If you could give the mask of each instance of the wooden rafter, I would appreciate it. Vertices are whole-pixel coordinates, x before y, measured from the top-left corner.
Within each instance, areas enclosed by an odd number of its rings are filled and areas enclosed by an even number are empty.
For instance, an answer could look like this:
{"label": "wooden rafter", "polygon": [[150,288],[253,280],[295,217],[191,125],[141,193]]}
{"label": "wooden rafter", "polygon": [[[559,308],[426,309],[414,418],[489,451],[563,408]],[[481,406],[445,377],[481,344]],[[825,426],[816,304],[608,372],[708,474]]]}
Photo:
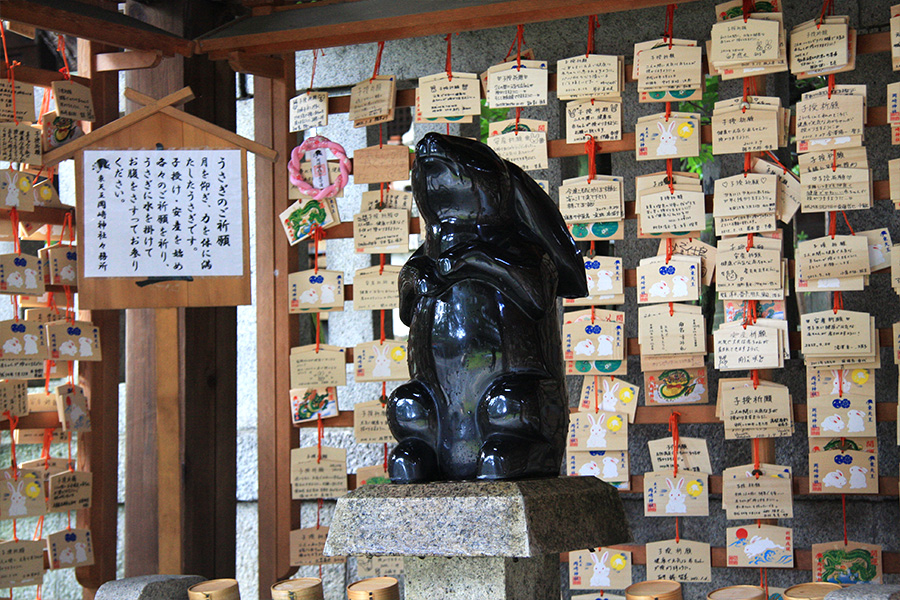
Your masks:
{"label": "wooden rafter", "polygon": [[665,5],[670,0],[555,0],[550,8],[545,0],[459,0],[448,5],[445,0],[359,0],[354,2],[307,5],[289,10],[277,10],[237,21],[196,40],[198,51],[208,53],[215,59],[227,59],[229,52],[240,51],[249,54],[282,54],[294,51],[434,35],[527,23],[541,22],[608,12],[616,12]]}
{"label": "wooden rafter", "polygon": [[159,52],[166,56],[176,55],[192,56],[194,47],[193,42],[144,23],[121,13],[73,0],[3,0],[2,12],[4,18],[63,34],[70,35],[116,47],[142,51]]}

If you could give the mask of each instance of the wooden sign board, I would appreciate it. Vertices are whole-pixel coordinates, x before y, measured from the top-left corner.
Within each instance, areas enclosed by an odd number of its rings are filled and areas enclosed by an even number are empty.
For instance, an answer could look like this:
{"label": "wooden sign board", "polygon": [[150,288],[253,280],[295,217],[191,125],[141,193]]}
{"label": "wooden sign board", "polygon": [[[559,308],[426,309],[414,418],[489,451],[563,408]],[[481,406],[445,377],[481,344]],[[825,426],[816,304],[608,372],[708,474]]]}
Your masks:
{"label": "wooden sign board", "polygon": [[[83,309],[156,308],[190,306],[228,306],[250,304],[249,234],[246,149],[237,149],[241,181],[230,175],[225,183],[232,187],[228,193],[240,203],[240,210],[230,206],[231,214],[241,217],[232,219],[227,231],[219,230],[219,167],[211,164],[206,179],[210,188],[202,190],[199,182],[193,190],[195,207],[199,212],[203,193],[208,192],[211,204],[209,223],[196,222],[192,234],[185,211],[180,224],[184,261],[179,269],[184,275],[176,275],[171,260],[178,231],[173,231],[175,218],[172,205],[159,208],[159,172],[166,172],[165,182],[170,197],[174,198],[175,186],[180,182],[182,198],[190,182],[182,170],[182,182],[172,181],[171,163],[161,168],[154,162],[147,178],[154,186],[153,210],[139,213],[141,217],[138,229],[114,232],[129,248],[132,236],[138,237],[138,253],[148,238],[155,238],[155,250],[149,254],[158,259],[166,249],[160,247],[160,241],[167,240],[170,273],[162,273],[159,259],[151,271],[141,272],[142,263],[126,262],[139,268],[136,276],[98,276],[100,253],[109,249],[113,231],[106,234],[107,247],[102,249],[97,220],[99,211],[97,195],[86,191],[86,174],[93,173],[91,187],[103,184],[108,189],[107,215],[111,215],[114,187],[118,181],[144,183],[144,161],[138,167],[137,173],[129,173],[127,164],[115,164],[115,158],[122,157],[126,163],[131,152],[164,149],[160,154],[170,156],[169,150],[195,149],[210,156],[238,148],[236,144],[216,134],[217,127],[199,122],[195,125],[162,113],[154,114],[87,145],[76,156],[77,233],[83,258],[78,264],[79,302]],[[188,273],[188,249],[193,254],[195,245],[187,246],[192,235],[201,241],[193,260],[206,261],[210,254],[222,256],[220,242],[240,251],[229,253],[228,275],[204,276],[209,264]],[[193,178],[201,182],[202,174],[198,168]],[[204,226],[209,227],[208,234],[200,237]],[[89,151],[104,151],[103,157]],[[98,169],[105,177],[100,183]],[[145,222],[148,215],[156,222]],[[168,223],[160,222],[160,217],[167,218]]]}

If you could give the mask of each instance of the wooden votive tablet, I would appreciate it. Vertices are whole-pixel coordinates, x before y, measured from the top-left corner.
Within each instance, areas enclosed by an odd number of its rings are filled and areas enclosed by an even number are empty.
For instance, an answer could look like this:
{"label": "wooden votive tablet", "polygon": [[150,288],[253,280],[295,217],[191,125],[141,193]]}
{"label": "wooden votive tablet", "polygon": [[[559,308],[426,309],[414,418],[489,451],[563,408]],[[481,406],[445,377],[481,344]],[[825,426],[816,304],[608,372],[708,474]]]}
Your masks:
{"label": "wooden votive tablet", "polygon": [[651,580],[649,581],[634,583],[625,590],[625,596],[627,600],[682,600],[681,583],[667,580]]}
{"label": "wooden votive tablet", "polygon": [[812,582],[795,585],[788,588],[782,593],[785,600],[823,600],[828,593],[842,589],[840,584],[825,582]]}
{"label": "wooden votive tablet", "polygon": [[347,587],[348,600],[399,600],[399,587],[398,580],[392,577],[378,577],[361,580],[354,583]]}
{"label": "wooden votive tablet", "polygon": [[188,590],[188,596],[189,600],[240,600],[239,586],[237,581],[233,579],[215,579],[193,585]]}
{"label": "wooden votive tablet", "polygon": [[711,592],[707,595],[707,600],[765,600],[766,596],[765,592],[760,586],[746,585],[736,585],[718,589]]}
{"label": "wooden votive tablet", "polygon": [[275,583],[271,588],[271,595],[273,600],[323,600],[324,596],[322,583],[321,579],[313,577],[296,578]]}

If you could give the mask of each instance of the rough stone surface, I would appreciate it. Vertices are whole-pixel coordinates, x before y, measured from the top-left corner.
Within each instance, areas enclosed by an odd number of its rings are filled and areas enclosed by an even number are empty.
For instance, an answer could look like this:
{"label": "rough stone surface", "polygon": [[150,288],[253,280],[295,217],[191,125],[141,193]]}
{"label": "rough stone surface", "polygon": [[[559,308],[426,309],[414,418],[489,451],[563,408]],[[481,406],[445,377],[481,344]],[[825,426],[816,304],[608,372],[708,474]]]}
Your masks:
{"label": "rough stone surface", "polygon": [[473,557],[405,557],[404,562],[406,577],[405,600],[470,600],[474,598],[481,600],[547,600],[558,595],[559,559],[555,554],[532,558]]}
{"label": "rough stone surface", "polygon": [[193,585],[207,580],[203,577],[196,575],[150,575],[148,576],[133,577],[108,582],[102,585],[97,591],[95,600],[184,600],[188,599],[187,590]]}
{"label": "rough stone surface", "polygon": [[593,478],[569,478],[495,482],[451,482],[410,485],[372,485],[357,489],[338,501],[324,553],[343,555],[358,554],[416,556],[488,556],[529,557],[578,549],[627,542],[630,535],[621,500],[612,486]]}
{"label": "rough stone surface", "polygon": [[858,584],[849,586],[841,590],[835,591],[830,593],[826,596],[826,600],[900,600],[900,585],[866,584]]}

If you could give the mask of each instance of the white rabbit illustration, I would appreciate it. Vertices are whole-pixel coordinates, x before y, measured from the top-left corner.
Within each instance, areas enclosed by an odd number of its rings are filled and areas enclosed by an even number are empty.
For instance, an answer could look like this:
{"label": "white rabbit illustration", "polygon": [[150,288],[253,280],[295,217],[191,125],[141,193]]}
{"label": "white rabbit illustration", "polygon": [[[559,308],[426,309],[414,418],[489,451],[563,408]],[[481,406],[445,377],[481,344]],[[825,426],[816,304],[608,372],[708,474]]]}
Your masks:
{"label": "white rabbit illustration", "polygon": [[22,346],[20,342],[17,338],[10,338],[4,342],[3,347],[3,354],[13,354],[17,355],[21,353],[22,349]]}
{"label": "white rabbit illustration", "polygon": [[608,381],[604,379],[603,384],[604,391],[603,393],[602,410],[609,412],[615,412],[618,402],[618,400],[615,394],[620,385],[619,381],[613,384],[611,389]]}
{"label": "white rabbit illustration", "polygon": [[388,355],[388,346],[384,345],[379,351],[379,346],[373,344],[373,350],[375,354],[375,365],[372,371],[372,376],[378,378],[387,378],[391,376],[390,362],[390,358]]}
{"label": "white rabbit illustration", "polygon": [[592,295],[595,287],[595,283],[594,278],[590,272],[586,270],[586,280],[588,288],[588,296]]}
{"label": "white rabbit illustration", "polygon": [[608,291],[613,289],[613,278],[612,280],[613,272],[606,270],[601,270],[596,273],[596,280],[595,291]]}
{"label": "white rabbit illustration", "polygon": [[683,297],[688,295],[688,278],[684,276],[672,276],[673,287],[672,292],[674,297]]}
{"label": "white rabbit illustration", "polygon": [[676,138],[673,132],[676,123],[673,119],[666,130],[661,122],[657,122],[657,126],[660,132],[659,137],[659,144],[657,150],[657,156],[663,156],[674,155],[678,153],[678,149],[676,145]]}
{"label": "white rabbit illustration", "polygon": [[596,588],[605,588],[610,586],[610,568],[605,564],[608,558],[609,552],[605,550],[599,561],[594,551],[590,553],[593,564],[593,573],[590,582],[591,587]]}
{"label": "white rabbit illustration", "polygon": [[838,470],[830,472],[824,476],[823,481],[825,487],[829,487],[842,488],[846,485],[847,481],[845,477],[842,472]]}
{"label": "white rabbit illustration", "polygon": [[15,488],[10,481],[6,482],[10,492],[9,502],[10,502],[8,517],[17,517],[27,515],[26,499],[22,491],[25,483],[24,479],[19,479]]}
{"label": "white rabbit illustration", "polygon": [[70,356],[74,356],[78,353],[78,348],[75,343],[71,340],[67,340],[60,345],[58,350],[60,355]]}
{"label": "white rabbit illustration", "polygon": [[881,243],[877,243],[870,246],[869,245],[868,252],[870,264],[870,267],[879,265],[885,262],[885,258],[884,256],[883,249],[885,245]]}
{"label": "white rabbit illustration", "polygon": [[845,424],[843,420],[839,415],[835,414],[828,417],[822,421],[821,427],[822,431],[828,431],[839,432],[843,431]]}
{"label": "white rabbit illustration", "polygon": [[820,279],[810,283],[816,283],[817,288],[822,289],[840,288],[840,280],[836,278],[826,278],[824,279]]}
{"label": "white rabbit illustration", "polygon": [[64,281],[74,281],[76,277],[76,273],[74,269],[71,265],[65,265],[59,272],[59,278]]}
{"label": "white rabbit illustration", "polygon": [[78,404],[72,403],[66,406],[66,413],[68,417],[68,420],[72,428],[76,430],[86,428],[88,423],[87,414]]}
{"label": "white rabbit illustration", "polygon": [[17,185],[17,177],[14,173],[7,176],[7,193],[5,199],[5,206],[10,207],[19,207],[19,193]]}
{"label": "white rabbit illustration", "polygon": [[606,335],[598,335],[597,338],[597,348],[596,352],[598,356],[613,356],[613,337]]}
{"label": "white rabbit illustration", "polygon": [[865,428],[865,424],[864,419],[866,414],[859,410],[855,409],[848,411],[848,433],[854,433],[863,432]]}
{"label": "white rabbit illustration", "polygon": [[93,355],[93,351],[92,340],[87,337],[79,337],[79,342],[80,346],[79,351],[81,357],[87,357]]}
{"label": "white rabbit illustration", "polygon": [[602,477],[605,479],[612,479],[618,477],[618,467],[619,459],[611,456],[607,456],[602,459],[603,467]]}
{"label": "white rabbit illustration", "polygon": [[600,414],[596,420],[593,414],[588,413],[588,418],[591,423],[590,435],[586,443],[587,446],[593,448],[603,448],[607,447],[606,434],[606,430],[603,426],[606,420],[607,416],[606,414]]}
{"label": "white rabbit illustration", "polygon": [[594,344],[591,340],[588,339],[580,341],[575,347],[573,352],[577,355],[587,355],[589,356],[594,354],[595,350]]}
{"label": "white rabbit illustration", "polygon": [[31,334],[23,334],[24,346],[24,353],[28,355],[38,354],[38,348],[37,344],[38,336]]}
{"label": "white rabbit illustration", "polygon": [[754,557],[776,548],[784,550],[784,546],[780,546],[774,543],[771,539],[762,537],[757,535],[752,537],[748,543],[743,548],[744,552],[748,558]]}
{"label": "white rabbit illustration", "polygon": [[857,466],[850,466],[850,489],[864,489],[866,486],[866,478],[865,476],[868,471],[868,468]]}
{"label": "white rabbit illustration", "polygon": [[73,564],[76,559],[75,555],[72,549],[67,547],[62,550],[58,556],[58,560],[60,564]]}
{"label": "white rabbit illustration", "polygon": [[601,472],[600,468],[595,461],[588,461],[581,466],[578,472],[579,476],[594,476],[599,477]]}
{"label": "white rabbit illustration", "polygon": [[300,295],[299,299],[300,303],[304,303],[315,304],[318,299],[318,292],[314,289],[310,288],[305,290]]}
{"label": "white rabbit illustration", "polygon": [[[37,271],[29,268],[24,270],[25,278],[25,282],[24,284],[27,289],[32,289],[37,287]],[[73,278],[74,281],[74,275]]]}
{"label": "white rabbit illustration", "polygon": [[831,370],[832,382],[832,386],[831,395],[835,395],[835,396],[843,394],[851,390],[853,386],[849,370],[844,370],[840,372],[836,370]]}
{"label": "white rabbit illustration", "polygon": [[335,286],[330,284],[324,284],[320,286],[321,291],[320,302],[323,303],[333,303],[335,300]]}
{"label": "white rabbit illustration", "polygon": [[651,286],[649,290],[649,297],[667,297],[670,293],[670,288],[666,282],[662,281],[658,281]]}
{"label": "white rabbit illustration", "polygon": [[9,287],[18,288],[22,288],[24,285],[24,280],[21,273],[17,272],[12,272],[6,277],[6,282]]}
{"label": "white rabbit illustration", "polygon": [[86,543],[82,542],[75,543],[76,557],[76,561],[80,563],[88,561],[88,556],[86,550]]}
{"label": "white rabbit illustration", "polygon": [[683,477],[678,479],[678,483],[675,486],[670,478],[665,478],[668,485],[668,498],[665,509],[666,514],[682,514],[686,513],[686,506],[685,504],[686,496],[683,489],[685,481]]}

